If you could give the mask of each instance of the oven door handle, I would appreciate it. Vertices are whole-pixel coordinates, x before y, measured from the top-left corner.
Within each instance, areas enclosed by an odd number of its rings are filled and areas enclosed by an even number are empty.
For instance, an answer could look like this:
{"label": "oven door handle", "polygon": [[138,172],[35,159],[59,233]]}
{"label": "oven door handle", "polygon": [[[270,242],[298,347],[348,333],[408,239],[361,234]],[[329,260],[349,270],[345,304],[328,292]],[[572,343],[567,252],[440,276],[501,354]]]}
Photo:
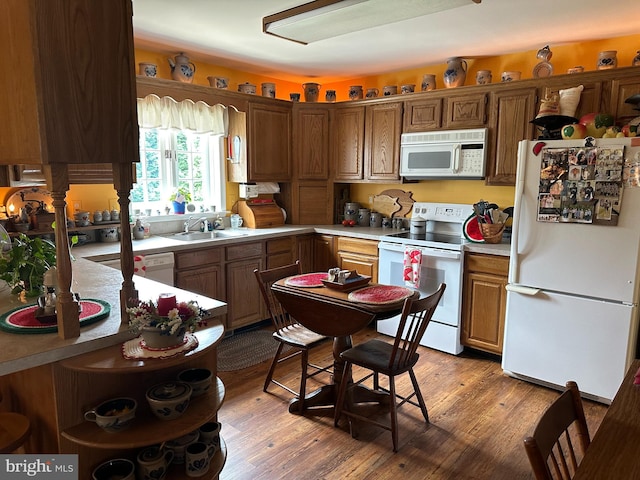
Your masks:
{"label": "oven door handle", "polygon": [[[443,258],[457,260],[461,258],[461,253],[457,251],[446,250],[437,248],[427,247],[419,247],[412,247],[420,250],[425,257],[439,258]],[[407,245],[384,242],[379,243],[379,250],[386,250],[396,252],[404,253],[406,246]]]}

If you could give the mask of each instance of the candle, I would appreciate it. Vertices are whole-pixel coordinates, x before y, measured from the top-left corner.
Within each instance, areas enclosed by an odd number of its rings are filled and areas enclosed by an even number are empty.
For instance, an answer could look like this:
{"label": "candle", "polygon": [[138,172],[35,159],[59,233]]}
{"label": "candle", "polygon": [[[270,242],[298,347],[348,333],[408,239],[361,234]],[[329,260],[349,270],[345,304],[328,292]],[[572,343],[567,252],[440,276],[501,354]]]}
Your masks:
{"label": "candle", "polygon": [[176,296],[173,294],[167,293],[163,293],[159,295],[157,307],[159,316],[167,316],[169,311],[177,306]]}

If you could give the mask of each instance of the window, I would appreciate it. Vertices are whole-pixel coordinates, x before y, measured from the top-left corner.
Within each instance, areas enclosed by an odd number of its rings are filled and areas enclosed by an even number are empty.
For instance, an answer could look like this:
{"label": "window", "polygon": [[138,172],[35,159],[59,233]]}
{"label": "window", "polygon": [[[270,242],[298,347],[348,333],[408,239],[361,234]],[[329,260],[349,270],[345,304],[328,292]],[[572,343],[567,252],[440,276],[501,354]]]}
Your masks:
{"label": "window", "polygon": [[170,207],[169,197],[176,187],[184,188],[192,194],[191,204],[210,210],[215,207],[217,212],[224,209],[224,183],[223,140],[222,135],[199,134],[188,130],[163,130],[156,128],[140,128],[140,163],[137,167],[136,182],[131,193],[132,208],[149,209],[166,213],[165,209]]}
{"label": "window", "polygon": [[225,108],[221,105],[210,106],[205,103],[188,100],[177,102],[170,97],[160,98],[154,94],[138,100],[138,118],[140,126],[140,162],[136,170],[136,183],[131,193],[131,204],[133,209],[159,211],[163,213],[170,213],[170,195],[178,188],[183,188],[191,194],[191,203],[203,210],[223,210],[225,206],[225,166],[224,162]]}

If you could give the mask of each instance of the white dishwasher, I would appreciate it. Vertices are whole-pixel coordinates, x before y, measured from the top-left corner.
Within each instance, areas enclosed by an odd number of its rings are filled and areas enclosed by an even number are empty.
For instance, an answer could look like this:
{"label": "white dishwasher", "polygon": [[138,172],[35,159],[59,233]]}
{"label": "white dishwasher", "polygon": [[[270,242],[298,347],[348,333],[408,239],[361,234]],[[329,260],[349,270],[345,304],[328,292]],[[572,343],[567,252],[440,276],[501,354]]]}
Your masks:
{"label": "white dishwasher", "polygon": [[[173,252],[167,252],[165,253],[151,254],[142,256],[145,269],[144,277],[170,286],[174,286],[174,256]],[[102,265],[121,270],[120,259],[116,259],[99,262]]]}

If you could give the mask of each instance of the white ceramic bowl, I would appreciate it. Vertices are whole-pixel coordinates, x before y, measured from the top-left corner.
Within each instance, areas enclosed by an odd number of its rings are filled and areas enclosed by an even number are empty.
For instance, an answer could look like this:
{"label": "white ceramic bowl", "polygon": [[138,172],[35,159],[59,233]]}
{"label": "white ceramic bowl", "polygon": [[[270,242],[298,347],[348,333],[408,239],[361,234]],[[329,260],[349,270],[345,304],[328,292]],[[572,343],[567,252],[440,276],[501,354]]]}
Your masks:
{"label": "white ceramic bowl", "polygon": [[192,393],[192,389],[189,384],[182,382],[166,382],[152,386],[146,391],[146,398],[152,411],[160,420],[172,420],[181,416],[186,410],[189,404]]}
{"label": "white ceramic bowl", "polygon": [[177,377],[179,381],[189,384],[192,388],[192,398],[206,393],[210,387],[212,382],[212,374],[211,370],[204,368],[192,368],[180,372]]}
{"label": "white ceramic bowl", "polygon": [[86,420],[95,422],[100,427],[108,432],[118,432],[128,427],[135,417],[137,403],[135,399],[126,397],[121,397],[108,400],[100,404],[94,409],[85,412],[84,416]]}

